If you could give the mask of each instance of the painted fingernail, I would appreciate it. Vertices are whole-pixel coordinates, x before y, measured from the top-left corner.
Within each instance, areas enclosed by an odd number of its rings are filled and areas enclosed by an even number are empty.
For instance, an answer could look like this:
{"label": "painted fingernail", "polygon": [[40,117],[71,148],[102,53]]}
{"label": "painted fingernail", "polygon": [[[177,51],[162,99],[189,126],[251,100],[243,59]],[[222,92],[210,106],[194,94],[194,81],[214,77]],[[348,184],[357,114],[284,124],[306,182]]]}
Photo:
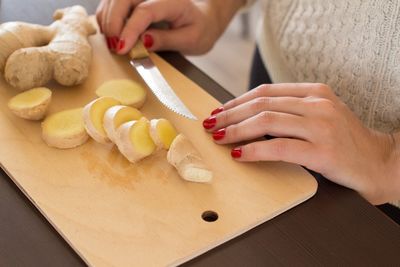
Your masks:
{"label": "painted fingernail", "polygon": [[224,109],[222,106],[216,109],[211,112],[211,115],[215,115],[223,111]]}
{"label": "painted fingernail", "polygon": [[115,50],[117,49],[118,41],[119,43],[119,38],[114,36],[114,37],[111,38],[112,49]]}
{"label": "painted fingernail", "polygon": [[117,51],[119,52],[120,51],[125,47],[125,40],[121,39],[120,41],[119,39]]}
{"label": "painted fingernail", "polygon": [[216,117],[214,116],[210,116],[210,117],[204,120],[203,122],[203,126],[205,129],[209,129],[213,128],[216,124]]}
{"label": "painted fingernail", "polygon": [[109,37],[106,37],[106,41],[108,49],[111,50],[111,41]]}
{"label": "painted fingernail", "polygon": [[219,130],[218,130],[213,133],[213,139],[215,140],[219,140],[223,139],[226,133],[226,129],[224,128]]}
{"label": "painted fingernail", "polygon": [[233,148],[231,151],[231,156],[234,158],[240,158],[242,154],[242,148],[240,147],[236,148]]}
{"label": "painted fingernail", "polygon": [[151,35],[147,34],[146,33],[143,37],[143,43],[146,48],[149,48],[153,46],[154,42],[153,37]]}

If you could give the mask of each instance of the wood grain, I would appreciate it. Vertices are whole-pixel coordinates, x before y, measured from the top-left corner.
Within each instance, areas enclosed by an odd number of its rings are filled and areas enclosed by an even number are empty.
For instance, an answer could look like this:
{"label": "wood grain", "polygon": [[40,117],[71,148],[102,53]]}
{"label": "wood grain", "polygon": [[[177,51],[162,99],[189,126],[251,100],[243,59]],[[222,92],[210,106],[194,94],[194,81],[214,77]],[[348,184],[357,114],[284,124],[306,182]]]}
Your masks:
{"label": "wood grain", "polygon": [[[18,93],[1,81],[0,86],[0,122],[2,129],[0,136],[0,163],[13,180],[88,264],[98,266],[125,266],[131,264],[150,266],[175,264],[185,261],[226,241],[279,214],[312,196],[316,190],[316,181],[300,167],[282,163],[242,164],[232,161],[229,155],[229,148],[215,145],[202,129],[200,121],[191,121],[180,117],[165,108],[150,94],[142,111],[149,118],[164,117],[172,121],[178,129],[189,137],[200,151],[215,174],[215,180],[209,184],[196,184],[183,181],[165,159],[165,153],[159,153],[135,165],[128,163],[113,146],[104,146],[91,141],[77,149],[59,150],[47,147],[40,138],[40,124],[19,119],[10,114],[5,104],[11,96]],[[90,38],[94,48],[94,58],[90,77],[83,85],[72,88],[62,88],[54,84],[54,98],[50,112],[82,106],[95,97],[94,91],[102,82],[112,78],[130,78],[141,81],[130,67],[125,57],[112,56],[108,51],[101,35]],[[220,103],[156,55],[151,56],[182,100],[187,103],[194,114],[200,118],[208,117],[208,112]],[[218,213],[219,219],[213,223],[203,221],[200,215],[208,209]]]}

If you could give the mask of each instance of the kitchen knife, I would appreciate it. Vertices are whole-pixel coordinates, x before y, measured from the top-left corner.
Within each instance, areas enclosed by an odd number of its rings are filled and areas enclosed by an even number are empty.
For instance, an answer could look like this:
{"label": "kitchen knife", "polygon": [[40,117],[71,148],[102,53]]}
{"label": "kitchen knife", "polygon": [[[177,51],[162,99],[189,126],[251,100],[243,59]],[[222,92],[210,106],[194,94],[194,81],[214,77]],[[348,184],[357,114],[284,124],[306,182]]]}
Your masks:
{"label": "kitchen knife", "polygon": [[130,63],[136,70],[140,75],[150,89],[158,99],[164,105],[171,110],[189,119],[197,120],[196,116],[193,115],[190,111],[178,97],[149,57],[149,54],[144,46],[140,40],[139,40],[135,46],[129,53],[131,59]]}

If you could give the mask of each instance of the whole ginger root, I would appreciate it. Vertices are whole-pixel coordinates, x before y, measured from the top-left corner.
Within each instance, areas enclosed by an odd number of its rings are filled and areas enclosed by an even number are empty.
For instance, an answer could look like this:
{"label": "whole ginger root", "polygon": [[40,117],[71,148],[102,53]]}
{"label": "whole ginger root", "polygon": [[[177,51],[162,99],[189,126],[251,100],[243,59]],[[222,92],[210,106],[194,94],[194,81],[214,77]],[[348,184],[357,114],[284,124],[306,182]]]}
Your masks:
{"label": "whole ginger root", "polygon": [[8,22],[0,25],[0,71],[4,72],[4,76],[7,82],[13,86],[21,90],[25,90],[44,85],[54,78],[60,85],[70,86],[82,83],[88,75],[91,58],[91,47],[88,41],[87,37],[97,32],[94,26],[90,21],[86,11],[82,6],[73,6],[63,9],[56,10],[53,17],[56,21],[48,26],[39,25],[20,22]]}

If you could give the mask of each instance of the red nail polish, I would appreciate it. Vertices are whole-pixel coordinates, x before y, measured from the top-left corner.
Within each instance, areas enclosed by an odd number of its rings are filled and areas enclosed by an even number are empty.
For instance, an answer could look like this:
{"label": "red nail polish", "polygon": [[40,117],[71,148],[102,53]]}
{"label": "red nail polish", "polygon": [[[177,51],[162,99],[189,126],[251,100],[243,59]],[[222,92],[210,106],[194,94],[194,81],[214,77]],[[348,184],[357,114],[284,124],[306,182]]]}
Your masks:
{"label": "red nail polish", "polygon": [[143,37],[143,43],[146,48],[149,48],[153,46],[154,42],[153,37],[151,35],[147,34],[146,33]]}
{"label": "red nail polish", "polygon": [[236,148],[233,148],[231,151],[231,156],[234,158],[240,158],[242,153],[242,148],[240,147]]}
{"label": "red nail polish", "polygon": [[110,51],[111,49],[111,41],[109,37],[104,38],[106,39],[107,46]]}
{"label": "red nail polish", "polygon": [[218,130],[213,133],[213,139],[215,140],[219,140],[223,139],[226,133],[226,129],[224,128],[219,130]]}
{"label": "red nail polish", "polygon": [[211,112],[211,115],[215,115],[223,111],[225,109],[222,107],[220,107],[216,109]]}
{"label": "red nail polish", "polygon": [[203,126],[205,129],[209,129],[213,128],[216,124],[216,117],[214,116],[212,116],[208,118],[203,121]]}
{"label": "red nail polish", "polygon": [[125,40],[119,40],[118,45],[117,51],[118,51],[122,50],[125,46]]}
{"label": "red nail polish", "polygon": [[112,36],[112,46],[114,50],[117,50],[118,45],[119,41],[119,38],[114,36],[113,38]]}

